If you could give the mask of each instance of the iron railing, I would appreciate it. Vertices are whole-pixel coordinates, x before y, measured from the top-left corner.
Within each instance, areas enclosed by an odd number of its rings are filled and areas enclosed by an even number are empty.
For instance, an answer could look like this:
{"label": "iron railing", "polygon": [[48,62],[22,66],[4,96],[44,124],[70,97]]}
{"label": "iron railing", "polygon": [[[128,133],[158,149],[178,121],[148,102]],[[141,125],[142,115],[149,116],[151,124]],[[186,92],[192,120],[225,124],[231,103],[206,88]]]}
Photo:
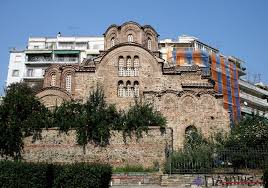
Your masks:
{"label": "iron railing", "polygon": [[168,161],[166,168],[169,172],[174,174],[179,173],[179,174],[186,173],[186,174],[191,173],[205,174],[210,173],[246,173],[250,171],[258,171],[262,170],[266,167],[268,167],[268,150],[249,150],[245,151],[237,150],[221,150],[205,154],[203,152],[200,157],[195,153],[188,152],[182,151],[184,152],[174,152],[169,154]]}

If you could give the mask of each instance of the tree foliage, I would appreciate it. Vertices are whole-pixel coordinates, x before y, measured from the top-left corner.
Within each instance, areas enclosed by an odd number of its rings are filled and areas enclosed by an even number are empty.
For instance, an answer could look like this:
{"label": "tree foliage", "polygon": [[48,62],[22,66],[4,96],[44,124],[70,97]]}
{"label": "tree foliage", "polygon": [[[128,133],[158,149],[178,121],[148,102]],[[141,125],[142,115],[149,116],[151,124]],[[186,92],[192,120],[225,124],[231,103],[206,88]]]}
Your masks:
{"label": "tree foliage", "polygon": [[225,147],[229,148],[238,149],[248,150],[249,149],[268,149],[268,121],[265,117],[261,116],[258,114],[253,114],[251,115],[245,116],[231,131],[227,140],[226,139]]}
{"label": "tree foliage", "polygon": [[21,157],[21,151],[23,148],[23,137],[32,135],[34,140],[40,138],[42,128],[54,127],[58,127],[60,132],[64,132],[66,133],[71,129],[75,129],[77,136],[77,143],[85,147],[86,144],[90,142],[100,146],[106,146],[109,142],[111,134],[111,130],[118,130],[123,132],[124,138],[132,135],[133,132],[138,138],[142,137],[142,132],[147,132],[149,126],[159,126],[163,132],[167,120],[159,113],[153,110],[152,105],[140,102],[136,102],[128,111],[118,111],[114,105],[108,104],[106,103],[104,93],[102,88],[98,87],[90,93],[89,97],[86,103],[82,104],[74,101],[64,102],[61,106],[57,107],[52,111],[50,111],[38,101],[33,90],[24,83],[17,83],[11,85],[5,90],[6,94],[0,107],[0,155],[5,156],[9,156],[18,159]]}
{"label": "tree foliage", "polygon": [[142,133],[144,132],[148,132],[149,126],[160,126],[160,130],[163,132],[165,128],[166,124],[166,118],[162,116],[163,115],[158,112],[156,112],[153,108],[152,104],[146,103],[139,101],[135,101],[134,105],[130,107],[128,111],[122,112],[121,122],[117,128],[116,126],[116,129],[121,130],[123,130],[123,134],[125,139],[128,135],[129,136],[131,137],[132,133],[134,133],[138,139],[142,137]]}
{"label": "tree foliage", "polygon": [[36,138],[41,129],[47,125],[45,114],[49,113],[47,109],[39,102],[35,96],[34,92],[26,84],[22,83],[16,83],[10,85],[5,91],[5,96],[2,103],[0,107],[0,154],[2,155],[14,157],[16,159],[20,158],[21,152],[22,147],[23,149],[23,144],[22,140],[23,136],[32,135]]}

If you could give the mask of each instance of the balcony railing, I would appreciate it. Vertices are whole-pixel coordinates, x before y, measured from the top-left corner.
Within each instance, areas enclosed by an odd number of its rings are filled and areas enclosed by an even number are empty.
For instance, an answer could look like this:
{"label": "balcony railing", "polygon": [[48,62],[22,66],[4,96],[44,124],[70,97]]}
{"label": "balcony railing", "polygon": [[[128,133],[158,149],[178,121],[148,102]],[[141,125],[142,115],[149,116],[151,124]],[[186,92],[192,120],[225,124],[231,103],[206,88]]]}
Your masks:
{"label": "balcony railing", "polygon": [[239,85],[244,86],[244,87],[254,91],[258,93],[260,93],[264,95],[268,96],[268,91],[267,91],[256,86],[244,80],[240,79],[239,81]]}
{"label": "balcony railing", "polygon": [[58,57],[54,59],[54,62],[59,63],[78,63],[78,58],[72,57]]}
{"label": "balcony railing", "polygon": [[245,100],[249,101],[257,105],[264,107],[268,109],[268,103],[266,99],[262,99],[249,94],[245,93],[241,91],[240,93],[240,97]]}
{"label": "balcony railing", "polygon": [[28,58],[28,62],[51,62],[52,60],[52,58],[50,57],[30,57],[32,58]]}
{"label": "balcony railing", "polygon": [[243,112],[247,114],[258,113],[261,115],[264,115],[264,117],[268,118],[268,112],[265,112],[254,109],[248,106],[243,106],[245,105],[241,106],[241,112]]}

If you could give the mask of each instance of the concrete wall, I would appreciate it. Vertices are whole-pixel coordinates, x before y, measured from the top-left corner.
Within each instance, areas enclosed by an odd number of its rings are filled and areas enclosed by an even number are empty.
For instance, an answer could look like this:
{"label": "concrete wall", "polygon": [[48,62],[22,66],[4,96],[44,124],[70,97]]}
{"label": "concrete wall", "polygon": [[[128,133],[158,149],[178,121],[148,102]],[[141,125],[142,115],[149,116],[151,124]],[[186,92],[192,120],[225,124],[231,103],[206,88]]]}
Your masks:
{"label": "concrete wall", "polygon": [[[10,52],[10,56],[8,68],[8,73],[6,82],[6,86],[10,85],[11,83],[20,82],[22,79],[26,71],[25,64],[25,56],[24,52]],[[14,70],[18,70],[19,72],[18,76],[13,76],[12,74]]]}
{"label": "concrete wall", "polygon": [[244,187],[259,188],[263,187],[262,179],[262,175],[261,174],[257,175],[253,173],[252,174],[248,173],[250,174],[212,174],[200,175],[194,174],[178,175],[165,175],[161,176],[161,186],[174,186],[183,188],[184,187],[227,187],[240,188]]}
{"label": "concrete wall", "polygon": [[114,166],[137,165],[142,165],[145,167],[153,167],[155,163],[163,164],[165,161],[165,151],[172,143],[172,130],[168,128],[167,129],[165,134],[161,134],[160,130],[156,127],[151,127],[148,134],[144,134],[142,138],[137,141],[134,135],[131,139],[128,138],[126,144],[124,143],[122,133],[118,132],[112,132],[112,135],[110,139],[110,144],[106,147],[97,147],[92,144],[86,145],[85,150],[76,143],[76,134],[74,130],[68,132],[68,134],[62,133],[60,135],[58,130],[54,129],[42,130],[42,139],[32,142],[32,137],[25,138],[24,143],[24,150],[22,156],[25,161],[32,162],[66,163],[83,162],[97,162],[108,163]]}

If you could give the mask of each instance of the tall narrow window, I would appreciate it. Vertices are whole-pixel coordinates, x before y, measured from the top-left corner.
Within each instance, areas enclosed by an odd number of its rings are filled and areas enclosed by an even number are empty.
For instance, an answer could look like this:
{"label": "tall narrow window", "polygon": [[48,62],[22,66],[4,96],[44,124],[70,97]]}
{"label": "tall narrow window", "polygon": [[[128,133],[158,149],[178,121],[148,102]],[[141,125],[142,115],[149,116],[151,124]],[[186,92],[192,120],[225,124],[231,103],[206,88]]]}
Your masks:
{"label": "tall narrow window", "polygon": [[128,42],[133,42],[134,40],[133,41],[133,36],[134,35],[130,34],[128,36]]}
{"label": "tall narrow window", "polygon": [[131,76],[131,58],[129,57],[127,57],[127,65],[126,76]]}
{"label": "tall narrow window", "polygon": [[132,95],[131,89],[132,90],[131,86],[131,82],[129,80],[126,85],[126,97],[131,97]]}
{"label": "tall narrow window", "polygon": [[152,41],[149,37],[148,39],[148,49],[151,50],[152,48]]}
{"label": "tall narrow window", "polygon": [[115,46],[115,41],[114,36],[111,40],[111,47]]}
{"label": "tall narrow window", "polygon": [[118,84],[118,96],[120,97],[124,97],[124,86],[123,81],[119,81]]}
{"label": "tall narrow window", "polygon": [[66,78],[66,89],[70,94],[71,92],[71,88],[72,90],[71,86],[72,88],[71,83],[71,75],[67,75]]}
{"label": "tall narrow window", "polygon": [[119,57],[118,65],[119,75],[120,76],[124,76],[124,61],[123,57]]}
{"label": "tall narrow window", "polygon": [[140,82],[136,81],[134,83],[134,97],[138,97],[139,95],[139,83]]}
{"label": "tall narrow window", "polygon": [[139,74],[139,58],[138,57],[134,57],[134,76],[138,76]]}
{"label": "tall narrow window", "polygon": [[33,77],[33,69],[28,69],[27,72],[27,77]]}
{"label": "tall narrow window", "polygon": [[52,74],[51,79],[51,86],[56,86],[56,74]]}

